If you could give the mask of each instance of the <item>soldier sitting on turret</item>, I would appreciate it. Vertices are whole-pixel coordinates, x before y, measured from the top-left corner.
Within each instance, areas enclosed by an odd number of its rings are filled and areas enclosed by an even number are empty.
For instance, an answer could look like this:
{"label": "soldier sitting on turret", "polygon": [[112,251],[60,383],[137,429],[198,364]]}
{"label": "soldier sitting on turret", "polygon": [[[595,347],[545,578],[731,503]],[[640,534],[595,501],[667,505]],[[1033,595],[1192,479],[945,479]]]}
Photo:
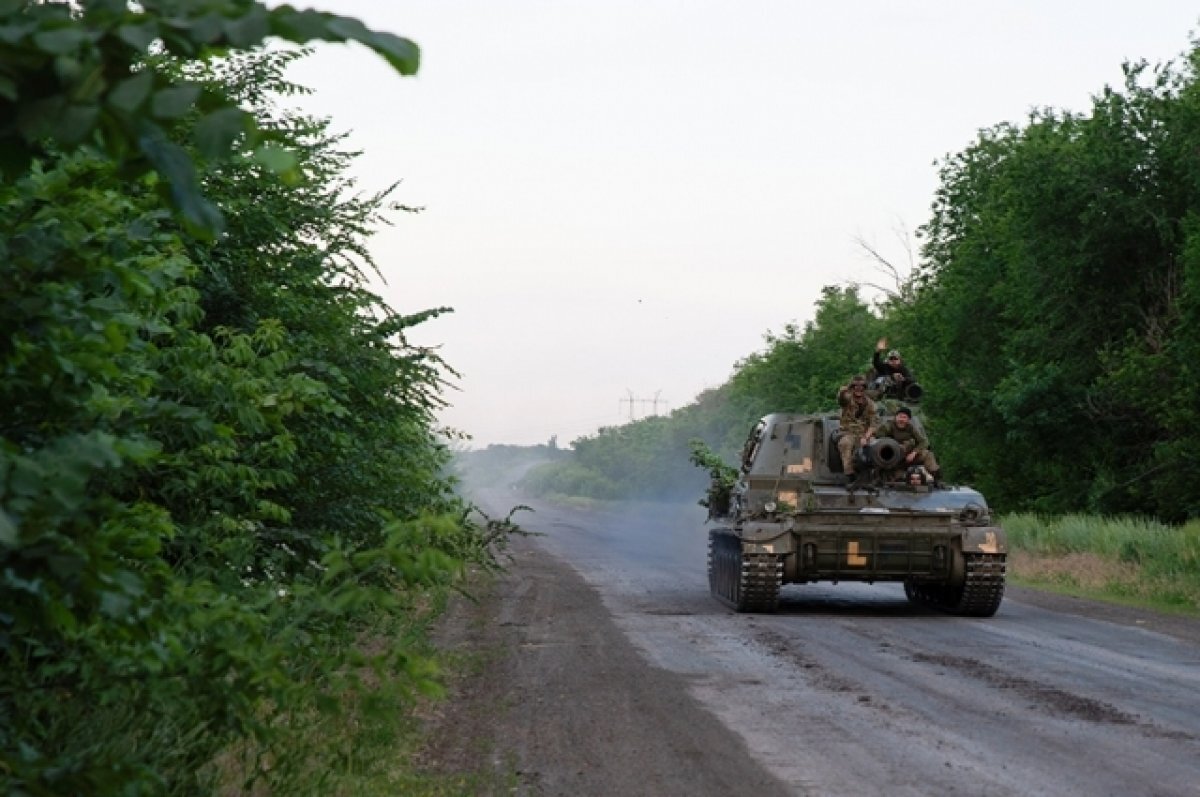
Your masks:
{"label": "soldier sitting on turret", "polygon": [[836,397],[841,408],[840,427],[837,445],[842,461],[844,474],[849,482],[855,479],[855,453],[869,441],[875,430],[877,415],[874,401],[866,395],[866,378],[857,374],[849,384],[841,388]]}
{"label": "soldier sitting on turret", "polygon": [[921,466],[932,476],[935,485],[940,483],[940,471],[933,452],[929,450],[928,438],[920,427],[912,422],[912,411],[906,407],[899,407],[891,419],[881,424],[875,431],[875,437],[889,437],[897,441],[904,449],[905,455],[897,464],[897,469],[909,469],[915,466]]}

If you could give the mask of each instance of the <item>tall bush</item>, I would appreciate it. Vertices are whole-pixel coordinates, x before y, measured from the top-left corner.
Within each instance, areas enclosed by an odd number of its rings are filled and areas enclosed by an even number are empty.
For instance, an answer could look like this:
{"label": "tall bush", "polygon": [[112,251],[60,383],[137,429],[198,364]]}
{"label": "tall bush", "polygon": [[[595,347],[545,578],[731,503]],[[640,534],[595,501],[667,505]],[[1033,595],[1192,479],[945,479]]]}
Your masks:
{"label": "tall bush", "polygon": [[[284,784],[306,765],[317,789],[320,775],[295,743],[322,714],[365,705],[353,695],[387,682],[429,689],[430,668],[409,646],[367,644],[370,635],[423,604],[418,589],[448,585],[467,556],[485,556],[488,537],[472,524],[442,470],[447,457],[432,418],[448,370],[433,353],[405,342],[406,330],[441,311],[398,315],[366,288],[366,238],[387,207],[386,195],[359,197],[343,175],[350,161],[321,122],[274,114],[266,104],[288,55],[236,59],[224,71],[201,72],[162,57],[141,64],[175,85],[186,82],[253,116],[254,126],[294,154],[290,189],[258,155],[258,136],[238,137],[224,166],[210,165],[197,189],[225,213],[225,233],[212,245],[200,242],[162,198],[163,175],[128,166],[109,149],[38,139],[27,171],[0,184],[0,406],[0,753],[0,787],[8,794],[98,794],[204,793],[235,773],[246,790],[257,778]],[[189,155],[204,108],[155,121],[171,152]],[[80,17],[56,17],[62,36],[89,36],[89,13],[106,4],[85,2]],[[22,25],[21,14],[47,25],[36,4],[20,4],[3,22]]]}

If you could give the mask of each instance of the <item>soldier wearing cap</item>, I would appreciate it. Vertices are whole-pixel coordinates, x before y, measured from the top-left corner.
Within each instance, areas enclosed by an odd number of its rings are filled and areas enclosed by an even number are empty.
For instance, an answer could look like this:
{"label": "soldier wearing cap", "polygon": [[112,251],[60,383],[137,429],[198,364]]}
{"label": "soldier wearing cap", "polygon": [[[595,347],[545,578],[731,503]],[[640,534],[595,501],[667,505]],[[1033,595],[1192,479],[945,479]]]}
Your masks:
{"label": "soldier wearing cap", "polygon": [[909,468],[913,466],[921,466],[931,475],[937,484],[940,480],[940,471],[933,452],[929,450],[928,438],[922,429],[912,422],[912,411],[906,407],[899,407],[894,413],[893,418],[880,424],[874,433],[879,437],[889,437],[897,441],[904,449],[905,455],[902,461],[897,464],[897,468]]}
{"label": "soldier wearing cap", "polygon": [[866,378],[857,374],[849,383],[838,391],[837,400],[841,407],[840,426],[840,434],[837,439],[837,444],[842,460],[844,474],[850,479],[854,477],[854,452],[866,444],[874,433],[877,417],[875,403],[866,393]]}
{"label": "soldier wearing cap", "polygon": [[882,353],[887,349],[888,343],[887,338],[880,338],[873,353],[872,363],[876,378],[883,377],[891,378],[892,383],[902,388],[906,384],[914,381],[912,372],[904,363],[899,351],[895,349],[888,350],[885,359]]}

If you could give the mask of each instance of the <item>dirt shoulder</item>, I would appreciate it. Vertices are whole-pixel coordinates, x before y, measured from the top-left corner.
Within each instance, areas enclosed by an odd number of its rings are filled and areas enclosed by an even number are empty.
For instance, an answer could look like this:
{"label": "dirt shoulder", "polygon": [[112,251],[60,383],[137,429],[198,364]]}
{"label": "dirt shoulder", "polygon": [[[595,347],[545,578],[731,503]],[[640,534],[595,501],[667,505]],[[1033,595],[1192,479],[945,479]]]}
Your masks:
{"label": "dirt shoulder", "polygon": [[461,775],[464,794],[580,795],[719,795],[755,793],[757,797],[787,794],[791,791],[751,760],[743,741],[701,708],[688,694],[684,679],[648,665],[611,620],[597,593],[574,571],[527,539],[516,539],[508,569],[480,588],[476,603],[456,597],[442,619],[435,640],[441,650],[452,651],[461,672],[450,681],[448,699],[438,704],[425,725],[429,740],[422,755],[423,768],[432,773]]}

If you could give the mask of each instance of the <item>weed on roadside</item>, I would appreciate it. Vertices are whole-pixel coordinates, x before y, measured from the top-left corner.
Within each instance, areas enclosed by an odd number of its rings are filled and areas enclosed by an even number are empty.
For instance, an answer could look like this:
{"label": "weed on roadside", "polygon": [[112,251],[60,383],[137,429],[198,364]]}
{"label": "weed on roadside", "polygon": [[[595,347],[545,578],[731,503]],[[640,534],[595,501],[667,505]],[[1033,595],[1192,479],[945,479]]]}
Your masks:
{"label": "weed on roadside", "polygon": [[1012,551],[1010,571],[1015,582],[1095,598],[1174,612],[1200,613],[1200,520],[1181,526],[1170,526],[1151,519],[1126,517],[1107,518],[1074,514],[1053,519],[1033,514],[1014,514],[1002,519]]}

